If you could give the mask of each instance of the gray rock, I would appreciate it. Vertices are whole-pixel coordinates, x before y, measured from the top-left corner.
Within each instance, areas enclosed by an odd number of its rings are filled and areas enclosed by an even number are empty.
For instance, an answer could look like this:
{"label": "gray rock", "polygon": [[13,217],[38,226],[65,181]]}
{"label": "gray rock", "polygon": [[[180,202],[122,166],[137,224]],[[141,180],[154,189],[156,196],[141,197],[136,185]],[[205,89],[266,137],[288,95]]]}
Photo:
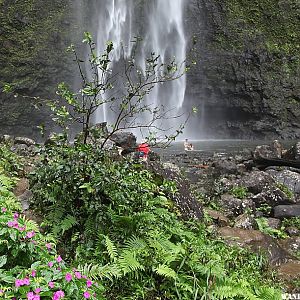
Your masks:
{"label": "gray rock", "polygon": [[116,146],[121,147],[124,149],[128,150],[135,151],[135,150],[137,146],[136,141],[136,137],[130,132],[117,132],[110,137],[111,140],[116,143]]}
{"label": "gray rock", "polygon": [[30,203],[30,199],[31,199],[33,195],[31,191],[30,190],[26,190],[23,194],[18,197],[18,198],[21,203],[22,208],[24,211],[29,209]]}
{"label": "gray rock", "polygon": [[283,156],[284,159],[295,160],[300,160],[300,142],[296,142],[298,143],[295,143],[293,147],[291,149],[287,150],[287,151]]}
{"label": "gray rock", "polygon": [[267,158],[280,158],[281,156],[281,150],[279,150],[279,147],[275,142],[274,147],[272,144],[271,146],[267,145],[261,145],[256,147],[253,153],[253,157],[254,159]]}
{"label": "gray rock", "polygon": [[288,226],[290,227],[285,228],[285,230],[287,233],[288,234],[291,236],[299,236],[300,234],[300,230],[296,227],[292,226]]}
{"label": "gray rock", "polygon": [[296,217],[300,216],[300,205],[280,205],[275,207],[274,208],[274,217],[277,218],[281,218],[279,219],[291,217]]}
{"label": "gray rock", "polygon": [[265,188],[267,188],[274,185],[275,181],[271,175],[265,172],[261,171],[253,171],[242,178],[239,185],[244,187],[248,189],[248,191],[254,194],[258,194],[259,193]]}
{"label": "gray rock", "polygon": [[227,243],[231,245],[237,245],[244,248],[250,248],[254,252],[260,254],[262,253],[266,255],[271,265],[277,265],[286,262],[294,257],[281,247],[275,239],[257,230],[248,230],[237,228],[222,227],[218,231],[219,235],[224,238]]}
{"label": "gray rock", "polygon": [[0,138],[0,142],[3,143],[13,143],[14,137],[10,135],[4,134],[5,135],[1,135]]}
{"label": "gray rock", "polygon": [[272,218],[266,218],[267,223],[268,227],[272,228],[273,229],[278,229],[276,230],[280,229],[281,225],[281,221],[280,219]]}
{"label": "gray rock", "polygon": [[292,255],[297,255],[297,253],[300,249],[300,237],[296,237],[294,236],[280,241],[280,245],[289,253]]}
{"label": "gray rock", "polygon": [[279,205],[291,204],[295,204],[295,200],[294,198],[290,199],[285,193],[278,188],[272,188],[267,187],[269,188],[265,188],[262,192],[251,197],[251,199],[255,202],[256,208],[257,208],[265,204],[270,206],[273,207]]}
{"label": "gray rock", "polygon": [[300,174],[296,172],[291,171],[287,169],[280,170],[279,168],[269,168],[265,171],[269,174],[278,182],[284,185],[292,192],[296,194],[300,194]]}
{"label": "gray rock", "polygon": [[253,229],[257,229],[257,224],[255,220],[251,215],[247,214],[242,214],[235,219],[235,223],[234,227],[244,229],[249,229],[247,230]]}
{"label": "gray rock", "polygon": [[226,174],[236,174],[238,171],[237,165],[236,165],[235,161],[224,159],[220,159],[222,160],[217,160],[213,162],[212,166],[214,167],[216,172],[219,175]]}
{"label": "gray rock", "polygon": [[254,202],[250,199],[241,199],[237,198],[230,194],[223,194],[220,201],[223,209],[224,209],[224,211],[228,217],[234,217],[242,214],[247,210],[253,211],[255,208]]}
{"label": "gray rock", "polygon": [[177,187],[177,192],[172,194],[168,195],[173,201],[184,219],[194,219],[199,220],[203,218],[203,211],[202,206],[198,200],[191,194],[191,189],[189,181],[182,176],[177,170],[177,167],[172,164],[168,169],[167,165],[162,166],[160,163],[154,162],[148,165],[148,169],[156,176],[156,180],[162,182],[166,179],[176,183]]}

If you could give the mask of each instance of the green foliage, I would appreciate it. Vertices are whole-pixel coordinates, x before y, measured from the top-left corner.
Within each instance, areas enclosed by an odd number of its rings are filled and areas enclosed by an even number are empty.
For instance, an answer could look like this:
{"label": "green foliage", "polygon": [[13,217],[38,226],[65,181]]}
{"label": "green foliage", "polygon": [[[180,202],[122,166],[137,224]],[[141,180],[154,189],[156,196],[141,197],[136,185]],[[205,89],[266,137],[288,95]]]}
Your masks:
{"label": "green foliage", "polygon": [[291,218],[287,218],[283,219],[282,224],[282,225],[284,228],[292,226],[290,227],[296,227],[299,231],[300,229],[300,217],[293,217]]}
{"label": "green foliage", "polygon": [[287,238],[288,236],[285,232],[279,229],[276,229],[269,227],[267,219],[262,217],[263,218],[256,218],[256,220],[258,227],[260,231],[271,236],[275,238]]}
{"label": "green foliage", "polygon": [[237,186],[239,187],[233,187],[230,191],[231,194],[236,197],[240,199],[245,199],[247,197],[248,193],[248,192],[247,188],[246,188],[242,186]]}
{"label": "green foliage", "polygon": [[276,185],[280,190],[284,192],[289,199],[292,199],[294,197],[294,193],[285,185],[281,183],[277,182]]}
{"label": "green foliage", "polygon": [[103,289],[100,284],[91,283],[91,286],[87,285],[87,277],[83,278],[79,272],[67,266],[63,260],[58,255],[55,250],[55,241],[51,235],[44,235],[39,232],[39,228],[37,224],[16,212],[14,209],[20,206],[11,191],[13,181],[1,174],[0,179],[0,274],[0,293],[1,299],[34,299],[29,297],[40,296],[43,300],[52,299],[57,291],[62,291],[67,299],[84,299],[84,293],[88,292],[91,299],[103,299],[102,294]]}
{"label": "green foliage", "polygon": [[[18,175],[22,170],[22,160],[17,154],[13,153],[10,149],[10,145],[8,144],[0,144],[0,173],[8,175],[12,177]],[[10,180],[12,179],[7,179]]]}
{"label": "green foliage", "polygon": [[176,210],[167,197],[174,192],[174,185],[164,181],[158,182],[155,176],[138,164],[131,160],[115,161],[104,151],[94,146],[75,143],[72,147],[64,145],[48,147],[42,156],[41,162],[31,180],[34,196],[34,206],[45,215],[48,229],[56,232],[60,248],[64,248],[69,260],[79,267],[80,272],[104,285],[106,299],[187,299],[242,299],[245,295],[250,299],[258,299],[264,290],[278,296],[278,291],[271,287],[268,280],[272,279],[266,274],[264,261],[242,249],[229,246],[209,234],[204,225],[193,222],[184,222],[177,217]]}

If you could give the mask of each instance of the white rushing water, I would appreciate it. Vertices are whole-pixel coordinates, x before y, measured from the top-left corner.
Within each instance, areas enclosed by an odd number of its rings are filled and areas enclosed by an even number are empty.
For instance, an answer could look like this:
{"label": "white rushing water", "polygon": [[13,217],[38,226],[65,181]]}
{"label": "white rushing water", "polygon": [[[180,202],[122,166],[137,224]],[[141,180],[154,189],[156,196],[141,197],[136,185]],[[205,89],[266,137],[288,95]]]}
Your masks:
{"label": "white rushing water", "polygon": [[[186,56],[186,41],[184,31],[183,17],[185,0],[148,0],[144,1],[141,8],[137,9],[141,2],[140,0],[99,0],[99,5],[97,39],[98,54],[103,53],[106,41],[112,41],[114,46],[112,61],[112,67],[117,64],[121,58],[128,58],[131,56],[133,41],[136,36],[141,36],[142,39],[141,46],[137,59],[142,70],[145,70],[145,62],[151,51],[160,56],[160,62],[164,64],[170,62],[173,58],[179,64],[183,63],[181,66],[183,71],[185,67],[184,63]],[[179,111],[184,101],[186,82],[185,74],[177,80],[161,85],[156,85],[146,100],[149,104],[158,105],[164,105],[167,109],[171,109],[175,108]],[[113,117],[106,106],[96,115],[96,122],[106,121],[111,122]]]}

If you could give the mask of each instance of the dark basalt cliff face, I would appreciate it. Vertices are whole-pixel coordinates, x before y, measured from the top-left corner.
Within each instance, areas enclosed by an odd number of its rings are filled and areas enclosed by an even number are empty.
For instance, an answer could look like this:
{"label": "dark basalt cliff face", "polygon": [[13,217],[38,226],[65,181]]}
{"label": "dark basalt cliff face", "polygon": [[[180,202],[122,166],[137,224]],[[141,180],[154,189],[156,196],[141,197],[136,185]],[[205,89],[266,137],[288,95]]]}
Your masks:
{"label": "dark basalt cliff face", "polygon": [[[190,134],[198,138],[300,138],[300,69],[299,65],[300,59],[300,4],[298,0],[186,0],[186,31],[190,40],[196,39],[195,51],[190,54],[197,63],[187,75],[186,108],[198,107],[198,113],[190,122]],[[94,32],[95,28],[90,20],[95,20],[92,16],[99,7],[99,2],[95,0],[86,1],[80,0],[53,0],[49,1],[39,0],[0,0],[0,90],[6,82],[13,83],[18,93],[47,98],[54,98],[57,84],[62,81],[73,82],[74,67],[71,55],[66,53],[66,48],[72,43],[79,45],[82,38],[82,32],[86,30]],[[39,110],[35,109],[29,99],[0,93],[0,134],[5,133],[37,137],[38,131],[36,127],[42,123],[51,124],[48,110],[43,107]],[[139,5],[145,0],[136,0]],[[189,49],[194,46],[190,42]]]}
{"label": "dark basalt cliff face", "polygon": [[66,49],[76,38],[76,32],[79,31],[74,1],[53,0],[49,1],[39,0],[0,0],[0,87],[1,91],[4,84],[8,83],[12,84],[15,90],[15,95],[10,95],[0,92],[0,134],[7,133],[17,135],[38,136],[37,126],[46,123],[48,129],[50,124],[49,111],[43,106],[38,109],[34,107],[35,101],[16,95],[16,93],[24,95],[37,96],[47,99],[54,99],[57,83],[64,81],[72,83],[72,57],[66,53]]}
{"label": "dark basalt cliff face", "polygon": [[256,0],[252,1],[242,0],[190,0],[187,12],[186,24],[191,37],[195,37],[197,41],[195,46],[196,50],[193,54],[198,63],[188,75],[186,99],[186,107],[197,106],[199,110],[198,115],[192,122],[190,132],[201,132],[201,137],[229,138],[300,138],[300,66],[300,2],[296,0],[277,1],[273,0]]}

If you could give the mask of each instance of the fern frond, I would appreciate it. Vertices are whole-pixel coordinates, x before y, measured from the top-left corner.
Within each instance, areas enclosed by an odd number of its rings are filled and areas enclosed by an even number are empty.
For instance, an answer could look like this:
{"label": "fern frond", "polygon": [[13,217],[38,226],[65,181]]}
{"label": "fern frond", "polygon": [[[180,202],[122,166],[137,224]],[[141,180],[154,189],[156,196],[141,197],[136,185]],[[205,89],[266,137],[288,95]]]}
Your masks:
{"label": "fern frond", "polygon": [[177,274],[174,270],[169,267],[165,265],[159,265],[158,267],[154,269],[155,272],[160,275],[167,278],[171,278],[175,280],[177,278]]}
{"label": "fern frond", "polygon": [[133,236],[127,240],[124,247],[124,250],[128,251],[137,252],[144,250],[147,246],[146,242],[143,239]]}
{"label": "fern frond", "polygon": [[77,225],[77,221],[75,217],[71,215],[67,215],[62,221],[54,226],[53,231],[54,235],[61,233],[63,234],[74,226]]}
{"label": "fern frond", "polygon": [[105,243],[106,249],[111,260],[112,261],[113,261],[117,258],[118,254],[118,252],[116,247],[112,241],[111,241],[109,237],[105,235],[104,237],[104,241]]}
{"label": "fern frond", "polygon": [[135,272],[139,270],[144,270],[144,266],[139,263],[136,258],[136,253],[134,252],[125,250],[120,254],[120,258],[118,260],[118,264],[122,270],[124,274],[124,275],[131,272]]}
{"label": "fern frond", "polygon": [[104,279],[108,279],[112,281],[113,281],[114,278],[118,278],[122,276],[122,272],[121,271],[116,264],[108,264],[104,266],[100,265],[86,264],[82,266],[78,266],[78,270],[84,275],[95,280],[99,279],[103,280]]}

